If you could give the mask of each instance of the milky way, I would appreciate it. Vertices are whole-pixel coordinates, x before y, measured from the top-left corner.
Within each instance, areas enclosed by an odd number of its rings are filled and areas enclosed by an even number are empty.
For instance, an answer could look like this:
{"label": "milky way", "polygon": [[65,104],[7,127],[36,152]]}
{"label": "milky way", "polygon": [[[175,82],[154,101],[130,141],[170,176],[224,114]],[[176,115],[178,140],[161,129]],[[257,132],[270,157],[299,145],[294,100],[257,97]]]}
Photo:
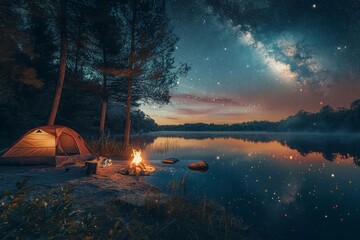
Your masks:
{"label": "milky way", "polygon": [[279,120],[300,110],[315,111],[327,104],[336,107],[348,107],[351,101],[360,98],[359,78],[360,64],[360,1],[312,1],[298,0],[294,1],[266,0],[255,1],[245,0],[234,0],[222,1],[218,0],[190,1],[171,0],[167,4],[168,15],[171,20],[174,31],[180,38],[175,51],[176,62],[188,62],[193,67],[186,77],[178,80],[178,86],[172,92],[172,103],[167,106],[143,106],[142,109],[161,124],[175,124],[188,122],[229,123],[257,120]]}

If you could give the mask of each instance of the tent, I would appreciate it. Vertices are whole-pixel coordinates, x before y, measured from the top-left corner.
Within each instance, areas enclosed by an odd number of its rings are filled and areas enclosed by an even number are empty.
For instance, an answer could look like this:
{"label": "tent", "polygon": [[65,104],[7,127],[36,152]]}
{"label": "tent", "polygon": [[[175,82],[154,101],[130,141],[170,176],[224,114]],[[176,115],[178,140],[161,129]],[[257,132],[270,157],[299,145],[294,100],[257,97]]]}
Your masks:
{"label": "tent", "polygon": [[0,164],[5,165],[41,165],[62,166],[66,164],[73,163],[76,161],[89,160],[93,159],[94,156],[81,136],[75,131],[67,127],[61,126],[42,126],[42,127],[31,129],[25,134],[8,149],[4,152],[0,158]]}

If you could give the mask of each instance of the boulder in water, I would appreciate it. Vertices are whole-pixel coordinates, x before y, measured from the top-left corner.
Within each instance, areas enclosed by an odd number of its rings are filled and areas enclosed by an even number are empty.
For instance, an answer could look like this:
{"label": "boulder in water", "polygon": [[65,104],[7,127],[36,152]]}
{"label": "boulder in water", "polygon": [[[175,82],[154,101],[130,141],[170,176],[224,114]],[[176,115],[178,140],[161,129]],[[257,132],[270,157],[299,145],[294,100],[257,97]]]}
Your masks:
{"label": "boulder in water", "polygon": [[194,163],[190,163],[188,166],[188,168],[195,171],[204,172],[208,170],[209,168],[208,164],[206,162],[202,160],[203,161],[201,161]]}
{"label": "boulder in water", "polygon": [[162,163],[169,164],[173,164],[179,161],[179,159],[175,158],[169,158],[162,160]]}

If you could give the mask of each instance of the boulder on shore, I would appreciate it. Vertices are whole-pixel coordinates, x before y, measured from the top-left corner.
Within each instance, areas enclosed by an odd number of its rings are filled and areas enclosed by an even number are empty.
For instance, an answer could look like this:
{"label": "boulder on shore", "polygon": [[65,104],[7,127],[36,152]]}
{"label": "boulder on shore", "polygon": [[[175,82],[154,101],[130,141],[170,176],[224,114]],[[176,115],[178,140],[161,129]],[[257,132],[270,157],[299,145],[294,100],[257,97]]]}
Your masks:
{"label": "boulder on shore", "polygon": [[209,165],[204,161],[203,160],[195,163],[190,163],[188,166],[189,169],[192,170],[196,171],[203,172],[207,171],[209,169]]}
{"label": "boulder on shore", "polygon": [[162,163],[169,164],[173,164],[179,161],[179,159],[175,158],[169,158],[162,160]]}

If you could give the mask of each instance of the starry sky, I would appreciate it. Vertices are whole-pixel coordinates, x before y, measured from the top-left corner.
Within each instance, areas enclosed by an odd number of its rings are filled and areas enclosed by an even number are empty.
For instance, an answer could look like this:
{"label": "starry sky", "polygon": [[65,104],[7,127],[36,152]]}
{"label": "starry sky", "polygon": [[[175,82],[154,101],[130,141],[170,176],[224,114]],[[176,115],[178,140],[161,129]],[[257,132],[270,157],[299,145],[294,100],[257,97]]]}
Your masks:
{"label": "starry sky", "polygon": [[180,38],[176,46],[175,59],[177,63],[187,63],[192,67],[187,76],[179,79],[177,87],[172,90],[171,103],[165,106],[151,105],[144,105],[140,108],[161,125],[203,122],[208,123],[236,123],[255,120],[265,120],[276,121],[294,114],[300,110],[317,111],[323,106],[328,104],[335,108],[340,107],[348,107],[351,102],[360,98],[360,0],[354,0],[184,0],[168,0],[167,5],[168,14],[175,34]]}

